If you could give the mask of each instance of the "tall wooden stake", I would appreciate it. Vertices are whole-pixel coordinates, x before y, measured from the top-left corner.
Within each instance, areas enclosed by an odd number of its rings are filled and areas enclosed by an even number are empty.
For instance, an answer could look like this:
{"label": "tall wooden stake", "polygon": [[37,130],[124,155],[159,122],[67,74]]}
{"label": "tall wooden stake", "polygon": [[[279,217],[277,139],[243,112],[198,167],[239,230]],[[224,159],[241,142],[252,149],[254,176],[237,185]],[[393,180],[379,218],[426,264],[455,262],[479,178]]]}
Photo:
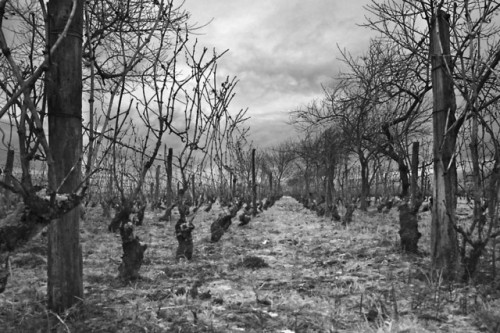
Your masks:
{"label": "tall wooden stake", "polygon": [[269,200],[273,195],[273,178],[271,170],[269,173]]}
{"label": "tall wooden stake", "polygon": [[[169,147],[168,152],[166,164],[167,180],[167,199],[166,206],[170,208],[173,202],[172,180],[172,174],[173,170],[172,165],[173,153],[173,149]],[[168,216],[169,222],[171,219],[171,212],[170,214],[169,212],[170,216]]]}
{"label": "tall wooden stake", "polygon": [[154,196],[155,206],[156,204],[159,208],[160,202],[160,165],[157,165],[156,169],[155,180],[155,191]]}
{"label": "tall wooden stake", "polygon": [[252,150],[252,199],[253,215],[254,217],[257,213],[257,211],[256,196],[257,196],[256,191],[256,179],[255,160],[255,156],[256,150],[254,147]]}
{"label": "tall wooden stake", "polygon": [[419,142],[417,141],[412,143],[412,149],[411,172],[411,196],[412,206],[420,200],[420,194],[418,188],[418,180],[419,158]]}
{"label": "tall wooden stake", "polygon": [[450,55],[450,41],[448,16],[444,11],[438,10],[437,16],[433,18],[431,34],[431,55],[433,98],[433,134],[434,144],[433,148],[434,158],[434,178],[433,201],[431,232],[431,253],[433,269],[443,273],[446,279],[456,279],[459,267],[458,244],[457,235],[454,228],[455,220],[457,183],[456,162],[454,156],[456,145],[457,133],[456,129],[450,129],[456,122],[455,114],[456,104],[451,75],[452,71]]}
{"label": "tall wooden stake", "polygon": [[[83,0],[77,0],[76,5],[76,12],[71,23],[68,34],[63,40],[61,44],[51,56],[49,68],[47,74],[47,96],[49,123],[49,139],[50,147],[55,163],[49,170],[49,179],[55,179],[57,183],[48,185],[51,190],[55,190],[60,187],[60,193],[72,193],[80,183],[81,173],[82,137],[82,46],[83,20]],[[83,298],[82,259],[81,247],[79,237],[79,208],[77,207],[59,219],[51,222],[48,233],[48,304],[50,309],[55,312],[60,313],[69,308]],[[73,0],[51,0],[48,4],[49,48],[53,45],[66,24],[73,5]]]}
{"label": "tall wooden stake", "polygon": [[195,188],[195,174],[193,174],[191,175],[191,179],[192,197],[192,205],[197,206],[197,202]]}

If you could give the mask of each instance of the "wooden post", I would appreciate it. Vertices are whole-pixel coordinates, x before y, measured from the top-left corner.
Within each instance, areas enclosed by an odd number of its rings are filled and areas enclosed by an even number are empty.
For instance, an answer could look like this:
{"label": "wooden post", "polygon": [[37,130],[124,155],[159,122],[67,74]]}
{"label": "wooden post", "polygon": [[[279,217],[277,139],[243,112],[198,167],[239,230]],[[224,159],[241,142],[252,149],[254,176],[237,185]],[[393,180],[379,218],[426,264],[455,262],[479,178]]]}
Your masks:
{"label": "wooden post", "polygon": [[255,156],[256,150],[254,147],[252,150],[252,204],[253,210],[252,214],[254,217],[257,213],[256,194],[256,179],[255,160]]}
{"label": "wooden post", "polygon": [[419,158],[419,142],[417,141],[413,142],[412,149],[411,172],[411,195],[412,205],[419,201],[418,180]]}
{"label": "wooden post", "polygon": [[[168,152],[166,164],[167,180],[167,199],[166,206],[170,208],[173,202],[172,180],[173,166],[172,168],[173,153],[173,149],[169,147]],[[171,219],[171,213],[170,211],[168,218],[169,222]]]}
{"label": "wooden post", "polygon": [[236,176],[232,173],[231,174],[231,179],[232,177],[231,186],[231,200],[233,199],[236,193],[237,184],[237,180],[238,180]]}
{"label": "wooden post", "polygon": [[196,194],[195,189],[195,174],[193,174],[191,175],[191,179],[192,197],[192,205],[197,206]]}
{"label": "wooden post", "polygon": [[449,15],[438,9],[437,16],[432,19],[430,51],[431,55],[433,99],[433,131],[434,177],[433,204],[431,230],[431,250],[432,266],[434,270],[442,272],[446,279],[456,279],[459,267],[458,244],[457,235],[454,227],[455,221],[457,181],[456,164],[454,156],[458,128],[450,130],[456,121],[455,115],[456,104],[451,75],[452,71],[450,55]]}
{"label": "wooden post", "polygon": [[233,174],[230,170],[229,172],[230,176],[230,191],[231,201],[232,199],[233,197],[234,199],[234,195],[233,178]]}
{"label": "wooden post", "polygon": [[160,205],[160,165],[157,165],[156,169],[155,180],[155,186],[154,201],[155,207],[159,207]]}
{"label": "wooden post", "polygon": [[422,161],[421,166],[421,176],[420,180],[421,186],[420,184],[422,196],[426,196],[427,194],[427,181],[426,183],[427,174],[426,170],[425,161]]}
{"label": "wooden post", "polygon": [[[60,193],[72,193],[80,183],[81,173],[82,139],[82,63],[83,1],[76,1],[76,10],[67,35],[63,40],[61,44],[51,56],[47,76],[47,90],[46,94],[48,107],[49,139],[50,147],[55,163],[49,170],[49,179],[55,179],[56,183],[49,184],[49,189],[54,190],[60,187]],[[83,298],[82,257],[79,235],[79,206],[60,218],[51,222],[48,233],[48,304],[50,309],[55,312],[60,313],[68,309]],[[52,0],[48,2],[49,49],[54,44],[66,24],[73,5],[73,0]]]}
{"label": "wooden post", "polygon": [[113,172],[113,166],[110,164],[112,163],[110,160],[109,165],[109,170],[108,187],[108,197],[110,200],[113,196],[114,181]]}
{"label": "wooden post", "polygon": [[273,178],[272,173],[273,172],[269,171],[269,199],[273,196]]}

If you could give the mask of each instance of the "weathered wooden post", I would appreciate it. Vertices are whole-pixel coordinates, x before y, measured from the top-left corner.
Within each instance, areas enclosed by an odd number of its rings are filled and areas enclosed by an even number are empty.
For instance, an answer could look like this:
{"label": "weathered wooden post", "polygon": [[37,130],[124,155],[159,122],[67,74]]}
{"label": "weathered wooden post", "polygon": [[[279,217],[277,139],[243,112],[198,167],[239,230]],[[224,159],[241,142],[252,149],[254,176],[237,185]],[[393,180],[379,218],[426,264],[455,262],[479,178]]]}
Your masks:
{"label": "weathered wooden post", "polygon": [[421,166],[421,173],[420,184],[421,192],[423,196],[426,196],[427,190],[427,183],[426,181],[427,175],[425,161],[422,161]]}
{"label": "weathered wooden post", "polygon": [[155,187],[154,200],[154,204],[155,208],[160,207],[160,165],[157,165],[156,169],[155,180]]}
{"label": "weathered wooden post", "polygon": [[412,147],[411,168],[411,197],[412,203],[415,203],[416,201],[420,196],[420,192],[418,188],[418,180],[419,158],[419,142],[417,141],[413,143]]}
{"label": "weathered wooden post", "polygon": [[[82,46],[83,20],[83,0],[74,2],[70,0],[50,0],[48,4],[49,49],[53,46],[66,25],[72,11],[73,3],[76,6],[69,30],[59,47],[51,54],[49,66],[47,73],[47,96],[50,149],[54,160],[53,166],[49,168],[49,179],[55,179],[55,183],[49,183],[49,188],[53,191],[60,187],[60,193],[72,193],[80,183],[81,173],[82,139]],[[79,234],[79,222],[80,214],[78,206],[60,218],[51,222],[48,233],[48,304],[50,309],[55,312],[60,313],[68,309],[83,298],[83,288],[82,255]]]}
{"label": "weathered wooden post", "polygon": [[230,177],[230,195],[231,199],[234,198],[234,188],[233,183],[234,175],[232,171],[229,171]]}
{"label": "weathered wooden post", "polygon": [[458,244],[457,235],[454,227],[455,221],[457,180],[456,163],[454,156],[458,126],[453,127],[456,121],[455,115],[456,105],[452,79],[452,65],[450,53],[449,15],[439,9],[432,19],[430,51],[432,71],[433,108],[433,130],[434,178],[433,201],[431,232],[431,248],[432,266],[434,270],[442,271],[446,279],[453,279],[457,277],[459,266]]}
{"label": "weathered wooden post", "polygon": [[251,156],[252,162],[252,207],[253,211],[252,214],[254,217],[257,213],[257,209],[256,198],[257,197],[256,190],[256,179],[255,160],[255,156],[256,150],[254,147],[252,150],[252,158]]}
{"label": "weathered wooden post", "polygon": [[273,178],[272,173],[270,170],[268,175],[269,177],[269,198],[270,200],[273,195]]}
{"label": "weathered wooden post", "polygon": [[149,197],[150,198],[153,203],[155,199],[155,184],[154,182],[150,182]]}
{"label": "weathered wooden post", "polygon": [[[172,166],[173,154],[173,149],[169,148],[166,162],[167,182],[167,187],[166,192],[167,190],[167,195],[166,204],[167,208],[172,206],[173,202],[172,180],[172,174],[173,170]],[[168,219],[170,222],[171,218],[171,212],[172,211],[168,212]],[[166,145],[165,148],[166,150]]]}
{"label": "weathered wooden post", "polygon": [[198,205],[196,197],[195,186],[195,175],[194,172],[191,176],[191,180],[192,196],[192,204],[193,206],[197,206]]}

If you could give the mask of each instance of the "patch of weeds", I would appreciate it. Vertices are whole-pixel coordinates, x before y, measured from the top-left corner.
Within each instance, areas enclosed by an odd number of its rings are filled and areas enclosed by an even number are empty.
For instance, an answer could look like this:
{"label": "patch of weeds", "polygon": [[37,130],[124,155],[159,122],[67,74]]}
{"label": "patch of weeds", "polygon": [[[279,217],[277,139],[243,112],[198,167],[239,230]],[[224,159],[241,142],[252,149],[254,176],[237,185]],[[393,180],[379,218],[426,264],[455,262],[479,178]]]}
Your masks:
{"label": "patch of weeds", "polygon": [[489,309],[484,309],[476,312],[474,316],[476,320],[476,324],[479,328],[488,332],[500,332],[500,312],[496,309]]}
{"label": "patch of weeds", "polygon": [[210,276],[214,274],[219,270],[220,266],[220,263],[219,265],[210,263],[211,262],[200,262],[195,267],[198,274],[199,275],[206,276]]}
{"label": "patch of weeds", "polygon": [[105,285],[109,283],[109,281],[113,281],[115,280],[115,276],[108,274],[87,274],[83,277],[85,277],[86,282],[90,284],[94,284],[98,285],[101,284]]}
{"label": "patch of weeds", "polygon": [[175,279],[177,278],[181,278],[186,275],[186,273],[178,269],[174,269],[170,267],[166,267],[163,271],[165,273],[165,277],[167,278],[171,278]]}
{"label": "patch of weeds", "polygon": [[289,315],[288,322],[286,323],[287,327],[291,328],[295,332],[323,332],[324,328],[322,324],[324,320],[317,314],[300,311],[300,312],[296,311]]}
{"label": "patch of weeds", "polygon": [[297,292],[305,294],[309,296],[312,296],[314,293],[314,291],[313,291],[316,287],[314,283],[312,282],[306,282],[304,283],[299,283],[296,288]]}
{"label": "patch of weeds", "polygon": [[41,255],[26,253],[22,254],[19,254],[14,257],[12,261],[12,264],[17,266],[20,267],[26,268],[30,268],[30,269],[42,266],[47,264],[47,259]]}
{"label": "patch of weeds", "polygon": [[46,242],[40,242],[42,241],[36,242],[37,241],[30,243],[23,249],[23,253],[24,252],[37,255],[46,256],[47,256],[48,252],[47,253],[48,249],[47,244]]}
{"label": "patch of weeds", "polygon": [[392,240],[389,238],[383,237],[385,238],[380,239],[379,242],[378,246],[381,247],[389,247],[389,248],[393,247],[394,244]]}
{"label": "patch of weeds", "polygon": [[269,267],[269,263],[268,265],[262,258],[255,256],[246,256],[246,257],[242,259],[235,263],[230,264],[229,267],[231,269],[241,268],[252,269],[258,269],[265,268]]}
{"label": "patch of weeds", "polygon": [[173,296],[171,291],[167,290],[168,291],[156,291],[152,293],[147,294],[146,297],[148,300],[153,301],[161,301],[165,299],[171,298]]}
{"label": "patch of weeds", "polygon": [[427,273],[423,270],[419,270],[417,273],[418,280],[424,279],[423,283],[416,283],[413,289],[413,296],[411,302],[411,309],[419,311],[419,318],[426,320],[441,321],[446,321],[445,310],[447,306],[455,302],[455,296],[454,289],[451,284],[445,284],[442,275],[438,272]]}
{"label": "patch of weeds", "polygon": [[235,324],[234,329],[238,330],[254,332],[261,332],[265,329],[269,328],[270,324],[271,317],[268,313],[243,305],[234,304],[234,307],[228,307],[229,312],[225,315],[225,319],[229,322]]}
{"label": "patch of weeds", "polygon": [[[86,229],[85,229],[88,233],[90,235],[97,235],[103,232],[105,227],[95,224],[92,225],[86,226]],[[88,236],[88,237],[90,241],[91,236]]]}
{"label": "patch of weeds", "polygon": [[316,266],[325,268],[326,267],[330,267],[334,266],[335,267],[339,267],[346,263],[346,261],[344,260],[336,259],[324,260],[323,258],[321,259],[316,260],[312,263]]}
{"label": "patch of weeds", "polygon": [[40,311],[34,312],[24,312],[18,311],[22,309],[17,309],[14,311],[1,311],[0,316],[0,331],[3,332],[41,332],[51,326],[47,324],[46,314]]}

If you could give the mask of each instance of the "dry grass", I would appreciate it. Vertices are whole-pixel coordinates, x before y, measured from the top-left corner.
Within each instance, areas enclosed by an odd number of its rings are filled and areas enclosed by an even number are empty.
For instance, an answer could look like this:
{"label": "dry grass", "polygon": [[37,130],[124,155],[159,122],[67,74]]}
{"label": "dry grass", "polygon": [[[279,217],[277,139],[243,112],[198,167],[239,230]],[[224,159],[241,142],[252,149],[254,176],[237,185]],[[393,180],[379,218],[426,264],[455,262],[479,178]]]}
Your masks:
{"label": "dry grass", "polygon": [[[429,256],[413,257],[400,254],[397,218],[397,212],[382,214],[356,212],[353,223],[346,227],[318,217],[302,208],[293,199],[285,197],[269,210],[256,217],[246,227],[239,227],[234,223],[218,244],[209,243],[209,228],[220,208],[215,207],[210,213],[200,212],[195,221],[195,253],[193,262],[176,262],[174,258],[177,242],[174,237],[173,224],[157,223],[160,213],[146,213],[145,226],[137,229],[137,233],[148,246],[141,279],[132,284],[122,284],[116,277],[121,255],[119,237],[106,231],[108,221],[103,221],[98,210],[88,212],[82,230],[85,298],[79,306],[59,316],[49,313],[45,305],[46,282],[46,266],[44,236],[39,237],[15,255],[12,260],[13,274],[6,291],[0,297],[0,332],[396,332],[403,333],[426,332],[495,332],[500,327],[499,296],[489,286],[451,285],[444,283],[439,277],[428,275]],[[425,254],[429,247],[429,213],[422,213],[419,228],[424,236],[420,244]]]}

